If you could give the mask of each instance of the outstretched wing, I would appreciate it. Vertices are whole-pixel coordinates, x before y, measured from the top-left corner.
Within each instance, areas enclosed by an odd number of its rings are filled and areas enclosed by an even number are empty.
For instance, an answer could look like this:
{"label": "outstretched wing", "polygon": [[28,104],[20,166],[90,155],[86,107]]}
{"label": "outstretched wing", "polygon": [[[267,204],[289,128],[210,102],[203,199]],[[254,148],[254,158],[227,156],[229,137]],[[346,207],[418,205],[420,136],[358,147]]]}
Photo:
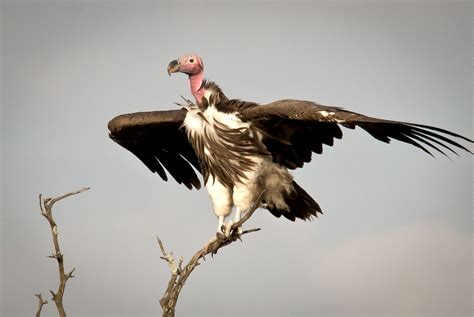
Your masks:
{"label": "outstretched wing", "polygon": [[159,174],[163,180],[167,181],[166,169],[170,174],[179,184],[183,184],[190,189],[194,187],[199,189],[201,185],[198,177],[192,167],[193,166],[200,172],[198,160],[194,151],[186,136],[184,129],[180,128],[186,114],[186,110],[182,110],[142,112],[120,115],[111,120],[108,124],[110,138],[137,156],[151,171]]}
{"label": "outstretched wing", "polygon": [[241,120],[252,122],[253,126],[259,129],[263,136],[262,141],[272,154],[274,161],[292,169],[302,167],[305,162],[310,162],[312,153],[322,154],[323,144],[331,146],[334,144],[334,139],[341,139],[343,135],[340,125],[352,129],[358,126],[380,141],[387,143],[394,139],[411,144],[432,155],[430,150],[434,150],[444,155],[446,150],[457,155],[455,149],[461,149],[473,154],[468,149],[454,140],[456,138],[472,143],[472,140],[458,134],[440,128],[424,125],[373,118],[334,107],[323,106],[313,102],[298,100],[283,100],[264,105],[256,105],[240,109]]}

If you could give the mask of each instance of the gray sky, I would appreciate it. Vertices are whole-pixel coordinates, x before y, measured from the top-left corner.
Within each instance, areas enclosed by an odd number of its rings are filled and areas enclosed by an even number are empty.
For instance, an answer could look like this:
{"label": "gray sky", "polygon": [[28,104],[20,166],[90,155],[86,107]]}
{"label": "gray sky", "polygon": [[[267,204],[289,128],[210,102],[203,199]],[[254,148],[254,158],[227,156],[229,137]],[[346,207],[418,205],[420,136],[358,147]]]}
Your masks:
{"label": "gray sky", "polygon": [[[2,316],[32,316],[37,304],[33,294],[57,288],[57,265],[46,257],[52,250],[48,225],[39,213],[37,194],[55,196],[90,185],[91,191],[58,203],[54,209],[67,269],[76,266],[76,279],[69,281],[64,303],[70,316],[155,316],[161,311],[158,303],[170,275],[166,265],[161,259],[154,237],[158,233],[168,248],[187,259],[212,236],[217,223],[205,191],[190,191],[172,181],[166,183],[150,172],[138,159],[108,139],[106,123],[120,113],[174,108],[181,95],[190,97],[186,76],[167,77],[167,63],[187,52],[198,52],[204,60],[207,78],[217,81],[228,96],[264,103],[283,98],[305,99],[338,106],[369,115],[433,125],[451,130],[472,138],[472,2],[331,2],[313,3],[250,3],[228,4],[185,2],[169,4],[147,2],[133,3],[82,2],[1,4],[2,83],[1,140],[2,144],[1,255]],[[291,223],[260,210],[246,226],[261,226],[262,230],[221,251],[196,269],[189,280],[177,306],[179,316],[315,316],[469,316],[472,312],[472,254],[473,250],[472,209],[472,158],[466,154],[451,161],[442,157],[434,159],[407,144],[381,144],[362,131],[344,130],[345,137],[294,174],[299,183],[321,204],[325,214],[315,221]],[[53,304],[46,305],[45,315],[54,316]]]}

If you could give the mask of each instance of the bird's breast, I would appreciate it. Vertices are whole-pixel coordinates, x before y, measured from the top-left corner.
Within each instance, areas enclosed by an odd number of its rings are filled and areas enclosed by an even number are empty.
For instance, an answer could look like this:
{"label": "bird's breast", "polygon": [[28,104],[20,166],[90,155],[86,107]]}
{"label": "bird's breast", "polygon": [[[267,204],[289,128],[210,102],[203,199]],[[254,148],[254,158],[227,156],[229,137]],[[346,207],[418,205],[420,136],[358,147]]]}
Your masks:
{"label": "bird's breast", "polygon": [[260,161],[259,158],[270,155],[261,143],[259,133],[247,123],[239,119],[237,113],[227,113],[219,112],[214,106],[210,106],[206,110],[202,111],[198,108],[189,108],[183,124],[190,142],[194,149],[199,160],[206,184],[210,178],[217,179],[226,186],[231,188],[237,183],[245,182],[256,168]]}

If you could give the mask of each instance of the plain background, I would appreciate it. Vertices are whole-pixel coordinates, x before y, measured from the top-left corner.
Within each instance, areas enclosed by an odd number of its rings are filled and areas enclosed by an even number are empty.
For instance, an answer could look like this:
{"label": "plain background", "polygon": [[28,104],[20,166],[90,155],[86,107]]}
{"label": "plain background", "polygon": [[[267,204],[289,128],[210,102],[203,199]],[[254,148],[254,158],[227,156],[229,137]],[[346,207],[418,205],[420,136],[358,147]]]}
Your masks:
{"label": "plain background", "polygon": [[[344,107],[364,114],[443,127],[472,138],[472,31],[473,9],[471,1],[331,2],[137,2],[58,1],[50,2],[2,2],[1,7],[2,80],[1,143],[1,256],[2,316],[32,316],[36,308],[35,292],[49,297],[49,289],[57,289],[57,264],[46,257],[52,250],[48,224],[39,214],[38,193],[55,196],[90,185],[93,190],[58,203],[54,209],[67,270],[77,266],[76,277],[68,283],[64,303],[70,316],[159,316],[159,301],[170,274],[162,259],[154,236],[158,234],[173,253],[187,259],[211,237],[217,223],[205,191],[190,191],[172,181],[166,182],[148,171],[138,159],[108,139],[107,122],[120,113],[174,108],[181,95],[189,97],[187,78],[180,74],[169,78],[165,70],[169,62],[187,52],[197,52],[204,60],[207,78],[217,81],[228,96],[264,103],[283,98],[305,99]],[[182,293],[177,309],[180,316],[470,316],[472,312],[472,203],[472,157],[465,152],[459,157],[433,159],[410,145],[395,143],[388,145],[376,141],[363,131],[344,130],[345,137],[294,174],[297,180],[320,204],[326,214],[311,222],[292,223],[261,210],[246,225],[263,229],[242,241],[224,249],[195,270]],[[45,315],[56,315],[52,302],[44,307]]]}

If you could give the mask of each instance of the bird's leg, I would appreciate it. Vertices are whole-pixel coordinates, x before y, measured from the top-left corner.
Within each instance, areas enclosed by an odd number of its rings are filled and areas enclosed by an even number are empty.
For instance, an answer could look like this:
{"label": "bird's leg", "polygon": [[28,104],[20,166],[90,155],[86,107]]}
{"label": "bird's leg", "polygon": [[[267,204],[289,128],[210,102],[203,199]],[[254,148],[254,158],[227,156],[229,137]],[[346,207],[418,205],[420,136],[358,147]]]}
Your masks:
{"label": "bird's leg", "polygon": [[[225,233],[226,237],[229,237],[231,233],[232,226],[239,221],[240,221],[241,217],[241,213],[242,215],[240,208],[236,207],[236,211],[234,221],[233,223],[232,221],[226,224],[225,229]],[[240,225],[237,229],[237,232],[239,236],[241,235],[243,231],[241,226]]]}
{"label": "bird's leg", "polygon": [[226,229],[226,225],[224,224],[225,216],[223,215],[219,215],[218,218],[218,224],[217,229],[215,235],[215,237],[210,240],[209,243],[211,243],[216,240],[214,239],[218,239],[222,238],[225,233]]}
{"label": "bird's leg", "polygon": [[224,224],[224,220],[225,216],[221,215],[218,218],[218,222],[217,233],[223,233],[223,231],[222,227]]}
{"label": "bird's leg", "polygon": [[[234,221],[234,223],[236,223],[241,220],[241,209],[237,207],[236,210]],[[242,226],[239,226],[237,229],[239,237],[242,234],[243,230],[242,231]]]}
{"label": "bird's leg", "polygon": [[225,228],[225,235],[226,237],[230,237],[231,229],[233,224],[230,220],[230,222],[226,223]]}

